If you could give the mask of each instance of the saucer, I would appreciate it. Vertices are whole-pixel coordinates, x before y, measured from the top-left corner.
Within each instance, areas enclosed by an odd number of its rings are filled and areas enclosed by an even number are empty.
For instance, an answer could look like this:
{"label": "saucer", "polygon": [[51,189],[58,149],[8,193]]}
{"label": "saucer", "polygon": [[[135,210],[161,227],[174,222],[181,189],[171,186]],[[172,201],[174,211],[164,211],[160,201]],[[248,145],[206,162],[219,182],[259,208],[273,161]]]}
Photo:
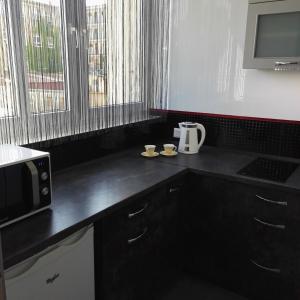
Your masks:
{"label": "saucer", "polygon": [[179,153],[178,152],[174,151],[170,154],[168,154],[164,151],[161,151],[160,153],[161,155],[170,157],[175,156]]}
{"label": "saucer", "polygon": [[141,155],[148,158],[151,158],[159,156],[159,153],[158,152],[154,152],[154,154],[152,155],[148,155],[147,152],[142,152]]}

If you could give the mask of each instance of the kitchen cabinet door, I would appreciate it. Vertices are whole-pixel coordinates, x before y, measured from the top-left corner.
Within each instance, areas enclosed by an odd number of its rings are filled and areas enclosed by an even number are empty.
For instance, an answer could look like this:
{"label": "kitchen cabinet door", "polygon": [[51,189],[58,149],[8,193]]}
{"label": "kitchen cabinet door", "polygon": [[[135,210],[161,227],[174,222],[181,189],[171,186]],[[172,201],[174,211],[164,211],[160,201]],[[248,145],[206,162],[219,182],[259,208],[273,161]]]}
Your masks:
{"label": "kitchen cabinet door", "polygon": [[185,246],[183,257],[185,257],[185,266],[188,270],[229,289],[239,291],[242,285],[241,279],[243,274],[247,253],[247,246],[245,232],[247,225],[248,211],[247,186],[241,185],[237,183],[217,178],[197,175],[191,175],[187,194],[188,201],[185,203],[183,228],[185,240],[183,243]]}
{"label": "kitchen cabinet door", "polygon": [[247,233],[248,239],[248,263],[244,278],[244,294],[250,298],[264,300],[264,299],[287,300],[299,299],[300,295],[297,286],[299,286],[299,257],[297,247],[299,244],[298,229],[300,224],[297,215],[298,208],[296,204],[298,202],[296,194],[274,187],[259,187],[252,185],[249,194],[249,200],[251,216],[248,223],[249,225]]}
{"label": "kitchen cabinet door", "polygon": [[95,247],[96,269],[96,291],[97,299],[106,300],[116,300],[155,299],[162,285],[165,285],[169,277],[164,271],[167,270],[167,266],[174,261],[172,258],[174,254],[177,240],[177,224],[179,207],[178,202],[180,191],[177,184],[168,184],[138,199],[133,203],[109,216],[96,224]]}

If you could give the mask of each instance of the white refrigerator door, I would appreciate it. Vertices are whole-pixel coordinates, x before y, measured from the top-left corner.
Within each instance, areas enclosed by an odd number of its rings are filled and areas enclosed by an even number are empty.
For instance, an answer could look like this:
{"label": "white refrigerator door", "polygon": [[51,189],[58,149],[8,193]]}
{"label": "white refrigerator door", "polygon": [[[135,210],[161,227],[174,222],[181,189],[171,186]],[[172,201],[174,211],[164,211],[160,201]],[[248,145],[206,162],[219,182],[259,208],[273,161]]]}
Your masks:
{"label": "white refrigerator door", "polygon": [[7,300],[65,300],[69,299],[76,300],[95,300],[94,287],[94,257],[93,226],[80,231],[48,250],[10,269],[5,272],[7,296]]}

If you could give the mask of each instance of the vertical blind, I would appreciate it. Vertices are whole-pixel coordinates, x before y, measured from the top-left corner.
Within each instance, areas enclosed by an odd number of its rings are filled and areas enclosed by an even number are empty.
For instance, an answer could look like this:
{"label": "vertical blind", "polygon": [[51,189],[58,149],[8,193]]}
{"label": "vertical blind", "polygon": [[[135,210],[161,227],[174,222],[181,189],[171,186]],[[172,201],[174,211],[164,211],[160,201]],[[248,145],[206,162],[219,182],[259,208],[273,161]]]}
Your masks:
{"label": "vertical blind", "polygon": [[0,143],[24,144],[53,139],[149,119],[149,108],[160,107],[167,101],[168,85],[170,10],[170,0],[14,0],[0,0]]}

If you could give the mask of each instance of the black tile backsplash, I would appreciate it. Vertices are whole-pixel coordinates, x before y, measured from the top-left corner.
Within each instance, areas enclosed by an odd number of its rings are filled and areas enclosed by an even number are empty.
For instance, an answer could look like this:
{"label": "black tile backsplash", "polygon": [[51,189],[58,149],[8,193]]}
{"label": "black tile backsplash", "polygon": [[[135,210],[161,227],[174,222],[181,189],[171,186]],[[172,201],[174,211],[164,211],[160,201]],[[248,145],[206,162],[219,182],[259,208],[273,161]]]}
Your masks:
{"label": "black tile backsplash", "polygon": [[179,122],[187,121],[198,122],[205,126],[207,133],[205,145],[234,149],[273,155],[300,158],[300,127],[297,123],[277,122],[260,120],[213,116],[180,112],[154,111],[153,114],[160,116],[160,118],[148,121],[133,124],[65,138],[28,145],[27,146],[31,148],[50,152],[52,161],[52,167],[54,171],[103,156],[133,146],[143,144],[154,143],[158,140],[168,140],[172,139],[174,127],[178,127]]}
{"label": "black tile backsplash", "polygon": [[55,171],[69,167],[73,165],[81,163],[123,150],[126,148],[142,144],[153,144],[157,138],[163,138],[165,122],[163,118],[153,120],[137,123],[124,126],[101,130],[96,132],[88,133],[39,143],[27,145],[25,146],[33,149],[50,152],[52,170]]}
{"label": "black tile backsplash", "polygon": [[300,124],[289,122],[269,121],[253,119],[247,119],[228,117],[209,116],[205,115],[180,112],[160,112],[161,115],[165,115],[167,124],[166,134],[172,136],[174,127],[178,127],[178,123],[184,121],[189,121],[201,123],[205,126],[207,133],[205,144],[211,146],[215,146],[260,153],[281,156],[300,158]]}

